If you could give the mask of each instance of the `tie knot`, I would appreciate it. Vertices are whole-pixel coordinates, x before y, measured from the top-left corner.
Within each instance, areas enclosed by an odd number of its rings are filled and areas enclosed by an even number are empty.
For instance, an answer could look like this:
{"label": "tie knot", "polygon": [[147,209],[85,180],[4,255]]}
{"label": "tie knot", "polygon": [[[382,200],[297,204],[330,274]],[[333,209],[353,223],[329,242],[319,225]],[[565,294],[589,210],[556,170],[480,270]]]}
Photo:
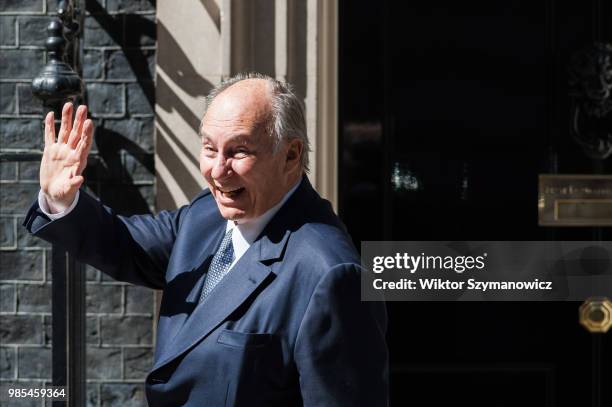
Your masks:
{"label": "tie knot", "polygon": [[232,234],[233,228],[230,228],[226,233],[217,252],[216,256],[220,257],[219,262],[224,265],[233,261],[234,253],[232,241]]}
{"label": "tie knot", "polygon": [[221,246],[226,246],[230,243],[231,243],[233,228],[231,228],[227,230],[224,236]]}

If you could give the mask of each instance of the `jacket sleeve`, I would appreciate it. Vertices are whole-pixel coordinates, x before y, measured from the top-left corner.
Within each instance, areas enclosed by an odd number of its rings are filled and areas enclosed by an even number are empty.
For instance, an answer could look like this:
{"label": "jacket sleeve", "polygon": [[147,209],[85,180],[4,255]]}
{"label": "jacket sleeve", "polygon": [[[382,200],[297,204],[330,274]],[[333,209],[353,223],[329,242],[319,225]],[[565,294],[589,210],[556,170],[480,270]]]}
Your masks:
{"label": "jacket sleeve", "polygon": [[66,216],[52,221],[42,211],[36,201],[30,209],[23,224],[29,232],[36,236],[62,247],[78,260],[93,266],[117,280],[159,289],[165,287],[165,273],[171,253],[182,219],[188,210],[187,205],[174,212],[161,211],[157,216],[141,215],[126,217],[115,214],[112,209],[105,206],[98,200],[81,190],[79,200],[75,208]]}
{"label": "jacket sleeve", "polygon": [[371,407],[388,405],[388,353],[385,338],[387,320],[385,302],[362,302],[360,296],[360,267],[353,264],[337,265],[321,279],[312,296],[299,329],[294,351],[294,356],[299,375],[300,387],[304,406],[366,406]]}

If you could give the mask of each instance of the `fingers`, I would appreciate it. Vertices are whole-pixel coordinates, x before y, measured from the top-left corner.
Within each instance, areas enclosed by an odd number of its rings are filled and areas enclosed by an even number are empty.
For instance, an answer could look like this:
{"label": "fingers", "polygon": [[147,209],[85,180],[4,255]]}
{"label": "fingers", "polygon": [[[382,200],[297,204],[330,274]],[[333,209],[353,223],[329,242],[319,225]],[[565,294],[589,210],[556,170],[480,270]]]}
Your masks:
{"label": "fingers", "polygon": [[55,134],[54,117],[54,113],[51,111],[46,115],[44,125],[45,123],[44,137],[45,147],[49,147],[51,145],[55,142]]}
{"label": "fingers", "polygon": [[72,127],[71,120],[72,122],[73,105],[69,102],[64,105],[62,111],[61,125],[58,139],[57,143],[66,143],[68,139],[68,135],[70,134]]}
{"label": "fingers", "polygon": [[78,107],[76,114],[73,127],[69,137],[67,143],[70,148],[74,149],[79,141],[80,140],[84,122],[87,117],[87,108],[84,104]]}
{"label": "fingers", "polygon": [[88,119],[83,123],[83,130],[81,138],[77,147],[77,154],[79,158],[79,164],[77,169],[76,174],[80,175],[86,166],[87,164],[87,159],[92,145],[93,139],[93,128],[94,128],[92,120]]}

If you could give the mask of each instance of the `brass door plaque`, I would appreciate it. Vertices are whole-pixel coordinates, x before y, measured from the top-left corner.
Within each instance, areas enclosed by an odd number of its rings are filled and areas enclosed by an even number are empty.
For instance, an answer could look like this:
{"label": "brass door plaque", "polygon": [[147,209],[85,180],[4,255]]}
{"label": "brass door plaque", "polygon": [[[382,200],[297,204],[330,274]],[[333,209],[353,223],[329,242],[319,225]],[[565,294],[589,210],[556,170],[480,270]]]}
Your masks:
{"label": "brass door plaque", "polygon": [[539,197],[538,202],[539,226],[612,226],[612,176],[608,175],[552,175],[540,174],[539,179]]}

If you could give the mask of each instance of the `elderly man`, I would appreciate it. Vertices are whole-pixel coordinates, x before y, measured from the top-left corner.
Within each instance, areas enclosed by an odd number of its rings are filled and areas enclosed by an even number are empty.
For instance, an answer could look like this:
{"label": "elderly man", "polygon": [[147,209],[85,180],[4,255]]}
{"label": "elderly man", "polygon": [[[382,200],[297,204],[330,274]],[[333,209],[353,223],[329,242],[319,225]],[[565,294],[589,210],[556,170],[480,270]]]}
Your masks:
{"label": "elderly man", "polygon": [[172,212],[163,211],[156,216],[118,216],[79,188],[93,134],[93,125],[83,105],[77,110],[73,126],[71,104],[64,105],[61,128],[56,141],[52,113],[45,120],[45,147],[40,174],[41,193],[23,223],[31,233],[61,245],[83,262],[89,263],[116,279],[163,290],[158,326],[154,367],[146,379],[146,393],[150,406],[382,406],[387,404],[388,381],[388,359],[385,341],[386,315],[383,302],[360,302],[360,261],[347,233],[329,204],[314,191],[306,176],[309,148],[302,105],[288,86],[264,75],[254,74],[235,77],[211,91],[200,129],[202,144],[199,168],[210,186],[188,205]]}

